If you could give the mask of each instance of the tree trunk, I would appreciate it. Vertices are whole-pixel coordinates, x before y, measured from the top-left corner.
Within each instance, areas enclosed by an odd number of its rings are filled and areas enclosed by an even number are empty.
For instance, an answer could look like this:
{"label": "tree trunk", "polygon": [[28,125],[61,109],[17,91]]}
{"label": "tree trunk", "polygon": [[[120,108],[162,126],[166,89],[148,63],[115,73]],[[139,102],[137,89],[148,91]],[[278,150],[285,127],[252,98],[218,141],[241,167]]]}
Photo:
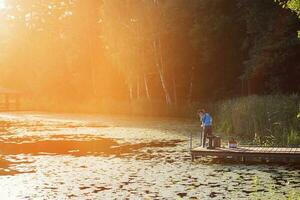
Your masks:
{"label": "tree trunk", "polygon": [[129,97],[131,103],[133,99],[133,90],[132,83],[130,83],[128,84],[129,90]]}
{"label": "tree trunk", "polygon": [[161,65],[162,63],[162,56],[158,57],[157,48],[156,42],[154,40],[153,44],[154,52],[156,60],[156,66],[158,70],[159,75],[161,84],[164,94],[166,103],[169,105],[172,104],[169,92],[165,83],[166,82],[165,79],[163,71],[163,66]]}
{"label": "tree trunk", "polygon": [[92,63],[91,68],[91,81],[92,91],[92,95],[95,97],[97,95],[96,82],[96,74],[95,65],[94,67]]}
{"label": "tree trunk", "polygon": [[165,96],[166,102],[167,104],[171,104],[172,103],[171,100],[170,96],[165,83],[165,79],[163,73],[161,69],[159,69],[159,72],[160,80]]}
{"label": "tree trunk", "polygon": [[178,100],[177,99],[177,95],[176,84],[175,73],[173,73],[172,79],[173,89],[174,103],[177,107]]}
{"label": "tree trunk", "polygon": [[145,73],[143,79],[144,77],[144,83],[146,96],[149,101],[151,101],[151,99],[149,91],[147,79]]}
{"label": "tree trunk", "polygon": [[195,67],[193,66],[191,71],[190,82],[189,86],[188,101],[190,105],[192,101],[193,86],[194,76],[194,71]]}
{"label": "tree trunk", "polygon": [[136,89],[136,98],[139,99],[140,99],[140,80],[138,76],[137,80]]}

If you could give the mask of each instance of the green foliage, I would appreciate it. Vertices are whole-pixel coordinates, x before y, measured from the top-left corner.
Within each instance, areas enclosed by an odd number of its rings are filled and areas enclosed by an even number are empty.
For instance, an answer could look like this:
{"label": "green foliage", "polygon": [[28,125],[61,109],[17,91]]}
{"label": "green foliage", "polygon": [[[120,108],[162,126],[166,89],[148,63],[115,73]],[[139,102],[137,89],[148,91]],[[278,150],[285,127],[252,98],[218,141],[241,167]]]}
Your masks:
{"label": "green foliage", "polygon": [[300,145],[300,130],[299,121],[296,116],[297,116],[298,108],[300,104],[300,97],[296,95],[289,96],[275,95],[271,96],[252,96],[246,97],[223,101],[216,104],[217,112],[214,112],[216,120],[216,125],[219,131],[226,133],[227,137],[235,137],[245,142],[268,146],[273,145]]}
{"label": "green foliage", "polygon": [[288,134],[288,144],[297,145],[299,145],[300,143],[300,133],[298,129],[298,131],[294,130],[290,130],[292,131]]}
{"label": "green foliage", "polygon": [[288,3],[288,8],[289,8],[295,11],[295,13],[296,11],[299,16],[300,14],[300,1],[298,0],[290,0]]}
{"label": "green foliage", "polygon": [[[298,0],[275,0],[275,2],[279,3],[283,8],[287,8],[295,12],[296,12],[296,13],[298,16],[300,20],[300,1]],[[298,29],[298,38],[300,38],[300,32]]]}
{"label": "green foliage", "polygon": [[298,0],[275,0],[275,2],[279,3],[282,7],[290,9],[296,12],[300,18],[300,1]]}

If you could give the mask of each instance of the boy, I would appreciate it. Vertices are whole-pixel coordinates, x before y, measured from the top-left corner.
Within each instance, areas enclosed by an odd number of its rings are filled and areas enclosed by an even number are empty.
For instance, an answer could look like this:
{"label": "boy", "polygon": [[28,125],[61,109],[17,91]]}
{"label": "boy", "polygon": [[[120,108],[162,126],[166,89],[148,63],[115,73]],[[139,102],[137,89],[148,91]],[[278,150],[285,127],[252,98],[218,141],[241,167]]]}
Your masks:
{"label": "boy", "polygon": [[204,110],[206,109],[199,109],[198,112],[198,114],[200,118],[201,123],[201,127],[203,127],[203,131],[202,146],[204,148],[206,144],[206,140],[208,135],[212,135],[212,117]]}

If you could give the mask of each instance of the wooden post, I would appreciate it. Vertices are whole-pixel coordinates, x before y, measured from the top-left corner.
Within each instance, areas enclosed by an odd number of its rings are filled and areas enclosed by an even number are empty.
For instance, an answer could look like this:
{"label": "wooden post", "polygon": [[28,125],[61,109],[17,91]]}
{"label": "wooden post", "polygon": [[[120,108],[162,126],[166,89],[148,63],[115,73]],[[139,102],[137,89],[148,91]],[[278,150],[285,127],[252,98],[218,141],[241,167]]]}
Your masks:
{"label": "wooden post", "polygon": [[15,98],[17,99],[15,99],[16,101],[16,110],[19,111],[20,107],[20,96],[17,94]]}
{"label": "wooden post", "polygon": [[4,94],[0,94],[1,96],[1,100],[0,98],[1,104],[0,103],[1,108],[0,109],[3,110],[5,109],[5,95]]}
{"label": "wooden post", "polygon": [[8,112],[9,108],[9,94],[5,94],[5,108]]}
{"label": "wooden post", "polygon": [[190,134],[190,146],[189,144],[190,148],[190,152],[192,149],[192,131]]}
{"label": "wooden post", "polygon": [[203,134],[204,136],[203,130],[205,129],[201,128],[200,135],[200,146],[206,145],[204,144],[203,143]]}

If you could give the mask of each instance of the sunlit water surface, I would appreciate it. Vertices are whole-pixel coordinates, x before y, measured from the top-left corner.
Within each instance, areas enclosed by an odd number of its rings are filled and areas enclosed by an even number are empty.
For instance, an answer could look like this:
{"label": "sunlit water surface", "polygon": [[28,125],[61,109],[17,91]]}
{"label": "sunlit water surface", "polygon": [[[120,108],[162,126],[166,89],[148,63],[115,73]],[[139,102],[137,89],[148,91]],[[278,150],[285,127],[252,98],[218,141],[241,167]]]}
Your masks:
{"label": "sunlit water surface", "polygon": [[32,113],[1,113],[0,119],[0,199],[123,199],[262,199],[293,199],[300,195],[300,172],[299,167],[284,165],[249,164],[227,163],[202,159],[191,162],[188,147],[188,138],[191,132],[196,136],[199,130],[197,121],[173,119],[159,119],[120,117],[112,117],[92,115],[67,115]]}

